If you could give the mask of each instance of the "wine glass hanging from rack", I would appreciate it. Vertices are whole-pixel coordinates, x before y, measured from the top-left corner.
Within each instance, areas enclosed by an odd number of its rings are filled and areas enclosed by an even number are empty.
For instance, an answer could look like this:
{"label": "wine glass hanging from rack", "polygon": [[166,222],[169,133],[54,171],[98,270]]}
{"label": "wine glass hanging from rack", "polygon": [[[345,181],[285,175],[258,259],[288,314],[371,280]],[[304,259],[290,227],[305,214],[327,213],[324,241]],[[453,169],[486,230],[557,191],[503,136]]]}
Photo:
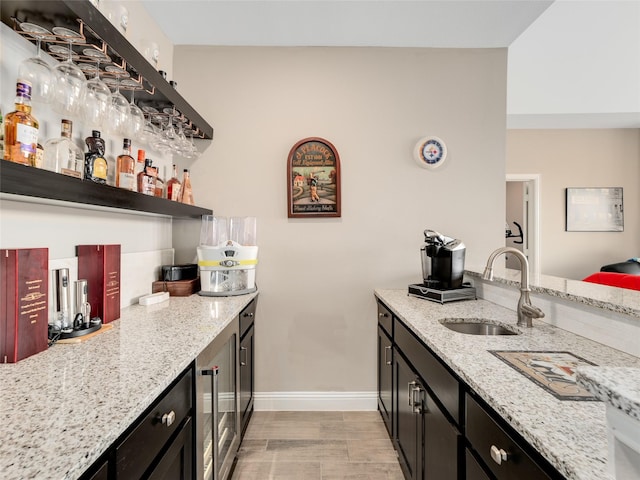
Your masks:
{"label": "wine glass hanging from rack", "polygon": [[[41,43],[44,52],[44,46],[49,45],[48,54],[59,62],[69,61],[70,59],[81,66],[81,70],[90,74],[86,76],[90,78],[96,74],[111,88],[118,82],[119,90],[136,91],[143,91],[152,98],[155,93],[155,87],[132,67],[111,47],[80,19],[76,19],[79,31],[71,37],[67,35],[49,34],[38,34],[38,39]],[[21,21],[12,16],[14,31],[33,43],[35,39],[33,32],[25,31],[20,28]],[[194,132],[192,138],[205,138],[204,133],[189,120],[181,115],[183,125],[189,130]],[[168,101],[161,101],[160,107],[166,110]],[[145,103],[158,103],[153,100],[146,100]],[[126,72],[126,81],[124,81],[122,71]],[[137,104],[142,105],[143,100],[139,100]],[[82,41],[78,41],[78,37],[83,37]],[[169,104],[168,108],[176,108]],[[95,70],[91,65],[95,65]]]}

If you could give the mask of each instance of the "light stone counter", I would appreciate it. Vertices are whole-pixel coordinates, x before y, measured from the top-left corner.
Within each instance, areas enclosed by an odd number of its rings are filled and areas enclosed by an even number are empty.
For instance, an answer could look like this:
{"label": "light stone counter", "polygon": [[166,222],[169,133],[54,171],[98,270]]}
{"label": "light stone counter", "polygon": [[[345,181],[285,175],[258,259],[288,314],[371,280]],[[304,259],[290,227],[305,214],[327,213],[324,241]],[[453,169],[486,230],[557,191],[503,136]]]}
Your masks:
{"label": "light stone counter", "polygon": [[[530,274],[530,280],[532,292],[575,302],[585,305],[635,317],[640,319],[640,291],[603,285],[587,282],[540,274]],[[497,267],[494,270],[494,281],[509,286],[519,288],[521,275],[520,270],[516,270]],[[470,278],[481,278],[485,267],[468,267],[464,274]]]}
{"label": "light stone counter", "polygon": [[150,306],[135,305],[122,310],[120,319],[114,322],[114,328],[80,344],[54,345],[46,351],[14,364],[0,364],[0,476],[1,480],[50,479],[76,479],[109,447],[197,356],[240,312],[258,293],[232,297],[173,297],[167,302]]}
{"label": "light stone counter", "polygon": [[577,371],[577,378],[580,383],[602,401],[610,403],[614,407],[633,418],[640,421],[640,369],[636,368],[620,367],[579,367]]}
{"label": "light stone counter", "polygon": [[376,290],[375,295],[381,300],[466,383],[476,392],[560,472],[569,479],[584,480],[603,480],[612,478],[607,468],[608,450],[605,405],[598,401],[578,401],[560,400],[488,352],[494,350],[562,351],[571,353],[600,366],[640,368],[640,359],[534,319],[534,328],[520,329],[521,335],[509,336],[479,336],[462,334],[450,330],[439,323],[439,319],[455,317],[483,317],[517,328],[515,312],[483,300],[455,302],[444,305],[408,296],[405,290]]}

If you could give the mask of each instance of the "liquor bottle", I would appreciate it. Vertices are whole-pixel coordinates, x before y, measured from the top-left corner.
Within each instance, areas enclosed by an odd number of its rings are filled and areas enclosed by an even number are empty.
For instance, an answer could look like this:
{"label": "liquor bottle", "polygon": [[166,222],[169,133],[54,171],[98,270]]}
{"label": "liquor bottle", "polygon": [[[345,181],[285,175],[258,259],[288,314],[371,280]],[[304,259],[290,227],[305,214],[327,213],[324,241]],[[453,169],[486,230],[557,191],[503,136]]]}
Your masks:
{"label": "liquor bottle", "polygon": [[61,119],[61,137],[48,140],[44,146],[44,163],[43,168],[48,170],[82,179],[84,163],[84,154],[80,148],[72,141],[72,121],[67,119]]}
{"label": "liquor bottle", "polygon": [[100,131],[94,130],[92,132],[92,136],[85,139],[89,152],[85,154],[85,179],[93,181],[102,184],[107,184],[108,166],[107,161],[104,157],[105,149],[105,141],[101,137]]}
{"label": "liquor bottle", "polygon": [[164,183],[165,183],[163,179],[159,176],[159,172],[158,167],[151,167],[154,169],[155,177],[155,196],[161,198],[165,198]]}
{"label": "liquor bottle", "polygon": [[138,192],[147,195],[154,196],[155,192],[155,182],[154,171],[152,167],[152,160],[148,158],[145,160],[144,169],[138,173],[137,182],[138,188]]}
{"label": "liquor bottle", "polygon": [[4,126],[2,112],[0,108],[0,158],[4,158]]}
{"label": "liquor bottle", "polygon": [[167,199],[174,201],[178,201],[179,196],[180,192],[181,184],[177,177],[177,168],[175,164],[173,166],[173,172],[172,177],[167,183]]}
{"label": "liquor bottle", "polygon": [[134,175],[136,179],[136,191],[141,192],[138,186],[138,180],[140,172],[144,172],[145,164],[145,157],[146,153],[145,150],[138,149],[137,155],[137,159],[134,172]]}
{"label": "liquor bottle", "polygon": [[123,141],[123,153],[117,157],[116,164],[116,187],[118,187],[133,191],[136,191],[135,163],[136,163],[131,155],[131,140],[126,138]]}
{"label": "liquor bottle", "polygon": [[44,168],[44,147],[39,143],[37,143],[36,150],[36,159],[34,165],[35,167],[40,168]]}
{"label": "liquor bottle", "polygon": [[31,84],[23,80],[18,80],[16,87],[15,111],[8,113],[4,119],[4,138],[5,144],[4,155],[4,159],[27,165],[34,166],[36,161],[36,154],[39,125],[38,121],[31,113]]}
{"label": "liquor bottle", "polygon": [[195,204],[194,201],[190,179],[189,173],[188,169],[183,169],[183,176],[182,187],[180,191],[179,200],[182,203],[193,205]]}

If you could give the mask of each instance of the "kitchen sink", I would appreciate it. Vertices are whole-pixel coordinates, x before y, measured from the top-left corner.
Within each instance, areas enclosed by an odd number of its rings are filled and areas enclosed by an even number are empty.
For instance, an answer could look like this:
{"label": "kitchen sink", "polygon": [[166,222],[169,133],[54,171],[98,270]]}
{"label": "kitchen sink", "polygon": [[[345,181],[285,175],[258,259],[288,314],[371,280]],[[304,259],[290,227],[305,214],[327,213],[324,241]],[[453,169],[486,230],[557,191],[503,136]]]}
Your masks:
{"label": "kitchen sink", "polygon": [[442,325],[451,330],[461,333],[473,335],[518,335],[518,332],[488,319],[478,318],[446,318],[439,321]]}

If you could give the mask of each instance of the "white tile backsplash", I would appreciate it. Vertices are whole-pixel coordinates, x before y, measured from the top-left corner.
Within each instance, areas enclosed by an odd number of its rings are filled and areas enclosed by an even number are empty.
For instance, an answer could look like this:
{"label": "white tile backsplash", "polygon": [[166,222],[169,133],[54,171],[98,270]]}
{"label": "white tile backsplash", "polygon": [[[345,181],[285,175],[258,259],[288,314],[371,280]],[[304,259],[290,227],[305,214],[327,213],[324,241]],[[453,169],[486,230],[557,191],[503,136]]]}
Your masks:
{"label": "white tile backsplash", "polygon": [[[174,249],[168,249],[121,254],[121,281],[120,300],[121,308],[137,303],[140,296],[152,293],[152,283],[161,278],[161,266],[173,264],[174,258]],[[69,273],[72,309],[75,304],[75,292],[73,286],[78,277],[77,257],[58,259],[50,259],[49,264],[50,275],[49,302],[49,318],[51,319],[53,315],[54,302],[52,285],[53,281],[53,270],[64,268],[69,268]]]}

